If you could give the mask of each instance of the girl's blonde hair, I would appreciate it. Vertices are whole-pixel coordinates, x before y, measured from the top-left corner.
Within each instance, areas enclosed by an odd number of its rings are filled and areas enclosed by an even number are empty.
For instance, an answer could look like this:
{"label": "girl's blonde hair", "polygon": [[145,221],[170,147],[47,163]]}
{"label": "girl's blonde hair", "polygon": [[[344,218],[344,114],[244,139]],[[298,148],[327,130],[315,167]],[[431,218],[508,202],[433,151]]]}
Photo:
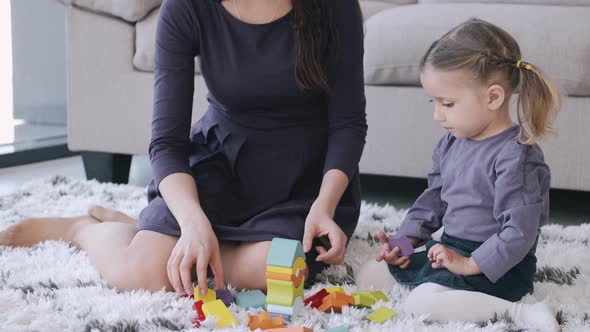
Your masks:
{"label": "girl's blonde hair", "polygon": [[555,116],[560,107],[560,95],[554,84],[540,68],[529,63],[522,61],[520,47],[514,38],[502,29],[488,22],[477,19],[470,19],[451,30],[432,44],[420,62],[420,71],[427,65],[437,69],[447,71],[462,70],[468,70],[476,74],[482,82],[487,82],[493,73],[502,73],[510,87],[509,95],[513,92],[519,93],[517,106],[517,116],[520,129],[519,134],[519,142],[526,144],[534,144],[544,137],[553,133],[552,126]]}

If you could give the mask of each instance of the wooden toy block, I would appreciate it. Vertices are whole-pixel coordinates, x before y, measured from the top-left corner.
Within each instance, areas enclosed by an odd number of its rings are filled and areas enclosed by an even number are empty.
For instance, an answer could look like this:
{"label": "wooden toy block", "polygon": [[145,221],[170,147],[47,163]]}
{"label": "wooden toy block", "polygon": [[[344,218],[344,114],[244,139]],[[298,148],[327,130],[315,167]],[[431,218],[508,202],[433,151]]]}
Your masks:
{"label": "wooden toy block", "polygon": [[206,319],[206,317],[202,309],[203,303],[204,305],[203,301],[198,301],[193,304],[193,307],[197,314],[197,320],[202,321]]}
{"label": "wooden toy block", "polygon": [[414,253],[414,249],[410,241],[406,236],[400,235],[393,235],[388,238],[388,243],[391,250],[393,250],[397,246],[400,250],[397,255],[398,257],[409,256]]}
{"label": "wooden toy block", "polygon": [[326,290],[327,289],[321,289],[321,290],[317,292],[313,295],[309,297],[304,300],[304,305],[306,306],[310,305],[313,308],[317,308],[321,306],[323,298],[329,294]]}
{"label": "wooden toy block", "polygon": [[268,329],[284,327],[285,323],[282,316],[276,317],[271,316],[268,312],[262,312],[258,315],[252,315],[248,312],[248,325],[251,330],[260,329],[266,330]]}
{"label": "wooden toy block", "polygon": [[368,319],[375,322],[380,323],[382,323],[389,319],[393,318],[397,315],[394,311],[384,306],[382,306],[374,311],[368,315]]}
{"label": "wooden toy block", "polygon": [[304,292],[304,282],[300,283],[299,287],[294,287],[293,282],[271,279],[267,279],[267,304],[276,304],[284,306],[292,306],[294,301],[297,297],[303,298]]}
{"label": "wooden toy block", "polygon": [[270,316],[273,317],[282,317],[285,323],[285,324],[289,324],[291,320],[291,316],[286,314],[270,313]]}
{"label": "wooden toy block", "polygon": [[373,291],[369,292],[371,295],[375,300],[376,301],[382,300],[385,302],[389,302],[389,298],[381,291]]}
{"label": "wooden toy block", "polygon": [[354,301],[353,297],[348,295],[336,292],[330,294],[323,298],[322,305],[317,309],[323,312],[326,312],[332,309],[336,312],[341,312],[341,308],[344,306],[354,305]]}
{"label": "wooden toy block", "polygon": [[217,299],[221,299],[224,303],[225,305],[229,307],[234,301],[234,298],[230,291],[229,292],[226,288],[225,290],[216,290],[216,297]]}
{"label": "wooden toy block", "polygon": [[303,309],[304,308],[303,303],[303,299],[299,297],[298,296],[292,306],[283,306],[275,304],[267,304],[267,311],[271,313],[288,315],[291,316],[295,316],[300,313]]}
{"label": "wooden toy block", "polygon": [[254,308],[266,308],[266,297],[262,291],[258,290],[251,290],[253,291],[248,291],[237,293],[235,296],[235,301],[237,305],[245,309]]}
{"label": "wooden toy block", "polygon": [[225,305],[222,300],[215,300],[215,301],[204,303],[202,308],[204,313],[206,317],[213,316],[218,319],[217,323],[217,327],[228,327],[238,323],[229,310]]}
{"label": "wooden toy block", "polygon": [[267,265],[267,269],[266,270],[267,272],[271,272],[289,275],[293,275],[298,276],[301,272],[306,270],[307,269],[307,265],[304,258],[302,257],[297,257],[292,267],[286,267],[271,265]]}
{"label": "wooden toy block", "polygon": [[341,293],[346,294],[346,291],[341,287],[332,287],[330,288],[326,288],[326,291],[329,293],[337,292]]}
{"label": "wooden toy block", "polygon": [[303,270],[302,273],[296,273],[299,275],[291,275],[267,271],[265,275],[267,279],[271,279],[287,281],[292,281],[295,286],[295,287],[299,286],[305,276],[306,270]]}
{"label": "wooden toy block", "polygon": [[338,326],[340,327],[336,327],[328,329],[324,332],[349,332],[349,329],[344,326]]}
{"label": "wooden toy block", "polygon": [[280,238],[275,238],[272,240],[271,247],[269,253],[267,257],[267,265],[290,268],[294,266],[295,260],[299,257],[305,258],[305,254],[302,246],[300,241]]}
{"label": "wooden toy block", "polygon": [[303,327],[291,327],[287,328],[281,328],[269,329],[265,331],[272,332],[313,332],[315,331],[311,328]]}
{"label": "wooden toy block", "polygon": [[195,302],[201,301],[201,300],[205,303],[211,302],[216,300],[216,293],[213,289],[208,289],[207,293],[204,297],[201,293],[201,291],[198,285],[194,288],[194,298]]}
{"label": "wooden toy block", "polygon": [[358,307],[366,307],[370,308],[377,301],[371,295],[364,293],[354,293],[350,296],[352,296],[354,300],[354,305]]}

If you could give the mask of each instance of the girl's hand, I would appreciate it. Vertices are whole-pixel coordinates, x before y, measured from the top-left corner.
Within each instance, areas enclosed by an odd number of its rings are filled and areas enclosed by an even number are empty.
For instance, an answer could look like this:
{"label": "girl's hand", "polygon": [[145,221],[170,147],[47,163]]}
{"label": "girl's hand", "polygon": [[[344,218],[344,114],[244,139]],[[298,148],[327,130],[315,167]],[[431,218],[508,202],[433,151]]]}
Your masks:
{"label": "girl's hand", "polygon": [[193,293],[192,278],[192,273],[191,269],[196,265],[196,272],[199,286],[203,295],[207,293],[208,288],[207,275],[207,268],[210,265],[215,277],[216,285],[217,289],[225,289],[219,244],[217,239],[209,223],[201,223],[184,227],[181,231],[181,235],[170,256],[167,267],[167,271],[170,282],[176,291],[180,293],[185,292],[189,294]]}
{"label": "girl's hand", "polygon": [[[381,246],[381,251],[375,259],[379,262],[384,261],[391,265],[398,266],[402,269],[406,269],[411,261],[409,256],[399,257],[397,255],[400,251],[399,247],[390,248],[388,242],[388,238],[386,234],[382,231],[376,234]],[[414,247],[418,241],[418,239],[412,238],[408,238]]]}
{"label": "girl's hand", "polygon": [[428,257],[431,262],[432,260],[432,268],[436,269],[445,268],[457,275],[464,275],[466,276],[480,274],[481,272],[473,259],[461,255],[455,251],[446,247],[441,244],[433,245],[428,252]]}
{"label": "girl's hand", "polygon": [[315,247],[319,254],[315,261],[321,261],[333,265],[338,265],[343,264],[344,260],[347,237],[340,227],[334,222],[333,217],[328,213],[326,209],[313,205],[305,221],[305,227],[303,239],[303,246],[306,253],[310,252],[314,238],[327,237],[330,243],[330,248],[319,245]]}

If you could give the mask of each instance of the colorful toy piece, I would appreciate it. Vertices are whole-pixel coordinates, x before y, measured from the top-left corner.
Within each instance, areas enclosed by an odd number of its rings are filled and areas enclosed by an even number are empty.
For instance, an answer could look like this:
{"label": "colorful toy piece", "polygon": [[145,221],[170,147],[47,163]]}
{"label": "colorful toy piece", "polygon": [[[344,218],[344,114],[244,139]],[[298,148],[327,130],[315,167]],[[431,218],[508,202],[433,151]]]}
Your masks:
{"label": "colorful toy piece", "polygon": [[329,294],[326,289],[321,289],[321,290],[317,292],[313,295],[309,297],[304,300],[304,305],[306,306],[310,305],[313,308],[317,308],[321,306],[323,298],[327,296]]}
{"label": "colorful toy piece", "polygon": [[234,298],[230,291],[229,292],[226,288],[225,290],[216,290],[216,298],[222,300],[225,305],[229,307],[234,301]]}
{"label": "colorful toy piece", "polygon": [[328,329],[324,332],[349,332],[349,329],[344,326],[338,326],[340,327],[336,327]]}
{"label": "colorful toy piece", "polygon": [[216,300],[216,293],[213,289],[208,289],[207,294],[203,296],[201,293],[199,286],[197,285],[194,289],[194,298],[195,302],[201,301],[201,300],[205,303],[211,302]]}
{"label": "colorful toy piece", "polygon": [[391,318],[395,317],[397,314],[392,310],[384,306],[382,306],[374,311],[368,315],[368,319],[375,322],[380,323],[382,323]]}
{"label": "colorful toy piece", "polygon": [[304,292],[304,283],[302,282],[296,287],[293,282],[281,280],[271,279],[267,279],[267,302],[269,303],[281,305],[286,306],[292,306],[296,298],[303,298]]}
{"label": "colorful toy piece", "polygon": [[267,310],[271,313],[284,315],[293,316],[302,311],[304,307],[302,298],[296,298],[292,306],[285,306],[269,303],[267,305]]}
{"label": "colorful toy piece", "polygon": [[237,305],[245,309],[256,308],[266,308],[266,296],[262,291],[258,290],[254,290],[250,291],[246,291],[235,294],[235,301]]}
{"label": "colorful toy piece", "polygon": [[305,254],[301,245],[299,241],[280,238],[274,238],[271,245],[271,249],[267,257],[267,265],[275,266],[279,267],[292,268],[297,258],[302,257],[305,259]]}
{"label": "colorful toy piece", "polygon": [[303,327],[290,327],[288,328],[278,328],[266,330],[266,331],[271,332],[313,332],[315,331],[311,328]]}
{"label": "colorful toy piece", "polygon": [[344,306],[354,305],[354,300],[351,296],[337,292],[334,292],[323,298],[322,305],[317,309],[323,312],[326,312],[332,309],[336,312],[341,312],[341,308]]}
{"label": "colorful toy piece", "polygon": [[238,324],[237,320],[233,316],[225,305],[222,300],[216,300],[210,302],[204,303],[202,309],[206,317],[213,316],[218,319],[217,323],[217,327],[228,327],[234,324]]}
{"label": "colorful toy piece", "polygon": [[285,323],[282,316],[273,317],[267,312],[262,311],[259,315],[252,315],[248,313],[248,325],[251,330],[261,329],[266,330],[268,329],[284,327]]}
{"label": "colorful toy piece", "polygon": [[267,284],[267,295],[266,297],[267,309],[270,313],[283,314],[292,316],[298,313],[303,307],[304,286],[305,276],[307,269],[307,265],[305,261],[305,255],[300,241],[277,238],[274,238],[267,258],[266,278]]}
{"label": "colorful toy piece", "polygon": [[193,304],[193,307],[197,314],[197,320],[202,321],[203,321],[207,318],[206,317],[202,309],[203,303],[204,305],[203,301],[198,301]]}
{"label": "colorful toy piece", "polygon": [[346,294],[346,291],[341,287],[332,287],[330,288],[326,288],[326,291],[329,293],[339,292],[345,294]]}
{"label": "colorful toy piece", "polygon": [[393,235],[388,238],[388,243],[391,250],[396,247],[399,247],[400,250],[397,255],[398,257],[409,256],[414,253],[414,249],[410,241],[406,236],[400,235]]}
{"label": "colorful toy piece", "polygon": [[389,298],[381,291],[370,291],[372,292],[367,292],[376,300],[374,301],[378,301],[381,300],[385,302],[389,302]]}
{"label": "colorful toy piece", "polygon": [[368,292],[355,292],[350,295],[353,297],[354,301],[354,305],[358,307],[365,307],[369,308],[373,306],[373,305],[376,301],[374,297]]}

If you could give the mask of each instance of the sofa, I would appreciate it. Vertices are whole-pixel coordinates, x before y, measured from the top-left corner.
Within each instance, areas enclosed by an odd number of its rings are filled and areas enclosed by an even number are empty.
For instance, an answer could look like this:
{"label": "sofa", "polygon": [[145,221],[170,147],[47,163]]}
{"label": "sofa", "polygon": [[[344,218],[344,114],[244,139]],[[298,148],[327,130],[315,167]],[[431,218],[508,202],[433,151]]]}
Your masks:
{"label": "sofa", "polygon": [[[452,27],[473,16],[493,22],[508,31],[519,41],[525,60],[538,65],[550,74],[558,84],[563,95],[563,107],[555,122],[557,136],[542,142],[546,160],[553,170],[552,188],[590,191],[590,173],[585,169],[590,163],[590,142],[586,133],[590,123],[590,0],[506,0],[484,1],[449,0],[360,0],[365,26],[365,83],[367,101],[368,133],[367,142],[360,166],[361,173],[368,174],[423,178],[430,167],[433,146],[443,133],[432,118],[433,109],[419,83],[418,61],[431,43]],[[66,5],[68,118],[68,143],[70,150],[82,152],[88,176],[108,181],[125,182],[132,155],[145,155],[149,144],[152,107],[155,28],[161,0],[58,0]],[[206,109],[207,88],[196,65],[194,102],[192,121],[197,121]]]}

